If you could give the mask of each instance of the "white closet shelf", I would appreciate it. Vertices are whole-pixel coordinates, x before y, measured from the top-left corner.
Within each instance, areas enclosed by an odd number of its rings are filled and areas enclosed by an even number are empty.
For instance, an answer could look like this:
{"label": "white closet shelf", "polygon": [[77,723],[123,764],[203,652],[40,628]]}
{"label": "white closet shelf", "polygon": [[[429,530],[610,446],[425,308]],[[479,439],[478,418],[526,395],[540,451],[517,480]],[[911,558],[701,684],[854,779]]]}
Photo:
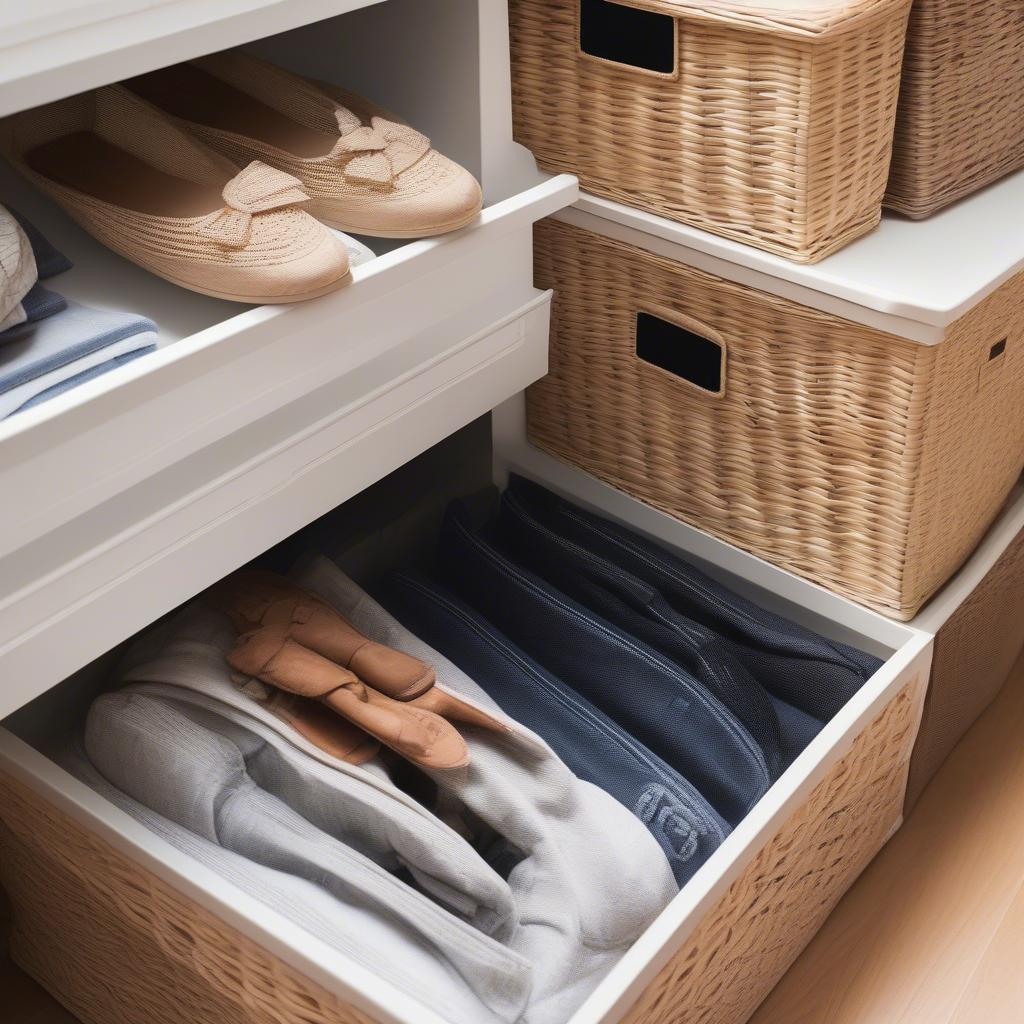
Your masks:
{"label": "white closet shelf", "polygon": [[940,343],[949,325],[1024,267],[1024,170],[1006,178],[918,223],[885,211],[880,225],[872,232],[817,264],[803,265],[613,201],[587,194],[560,219],[630,242],[630,230],[646,233],[645,248],[730,280],[926,344]]}
{"label": "white closet shelf", "polygon": [[146,0],[36,0],[32,3],[0,4],[0,116],[210,52],[231,47],[380,2],[374,0]]}
{"label": "white closet shelf", "polygon": [[74,270],[51,281],[52,288],[85,303],[142,312],[159,322],[166,347],[0,424],[0,644],[1,716],[201,589],[541,377],[547,368],[549,296],[532,285],[532,224],[575,200],[576,179],[560,175],[486,208],[478,223],[455,234],[403,244],[353,272],[354,283],[330,295],[303,304],[246,308],[197,296],[153,277],[109,252],[71,225],[60,211],[25,191],[13,199],[77,263]]}

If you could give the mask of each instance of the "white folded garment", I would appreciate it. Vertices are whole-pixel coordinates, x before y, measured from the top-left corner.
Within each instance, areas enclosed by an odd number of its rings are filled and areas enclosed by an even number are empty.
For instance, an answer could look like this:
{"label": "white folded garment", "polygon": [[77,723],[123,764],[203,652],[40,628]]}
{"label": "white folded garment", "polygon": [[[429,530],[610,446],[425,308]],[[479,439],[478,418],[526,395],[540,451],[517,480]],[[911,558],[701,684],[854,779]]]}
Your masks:
{"label": "white folded garment", "polygon": [[[529,987],[529,968],[482,933],[474,944],[476,949],[497,948],[517,984],[510,985],[503,1012],[496,1012],[485,1005],[447,958],[440,956],[435,943],[418,935],[415,929],[404,927],[377,906],[356,899],[343,904],[322,886],[294,873],[255,862],[159,814],[124,793],[101,775],[76,745],[57,756],[62,767],[170,845],[370,971],[383,976],[402,991],[418,999],[453,1024],[509,1024],[518,1018],[517,1008]],[[489,971],[495,984],[501,980],[502,970]]]}

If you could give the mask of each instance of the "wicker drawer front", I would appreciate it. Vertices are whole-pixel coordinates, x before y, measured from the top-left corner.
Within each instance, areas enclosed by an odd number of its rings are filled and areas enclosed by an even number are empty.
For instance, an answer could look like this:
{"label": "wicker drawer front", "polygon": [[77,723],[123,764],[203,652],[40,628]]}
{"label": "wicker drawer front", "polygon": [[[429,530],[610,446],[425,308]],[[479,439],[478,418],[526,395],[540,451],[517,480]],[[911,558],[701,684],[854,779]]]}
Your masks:
{"label": "wicker drawer front", "polygon": [[[653,0],[635,5],[641,16],[661,16],[675,46],[674,71],[658,72],[599,57],[582,50],[581,20],[598,0],[510,0],[513,67],[513,107],[516,138],[532,150],[543,168],[577,173],[585,189],[804,262],[815,262],[877,225],[888,173],[908,0],[872,0],[851,4],[809,4],[804,24],[790,2],[779,15],[768,2],[754,9],[749,3],[688,4],[673,0]],[[827,12],[840,12],[836,21],[827,21]]]}
{"label": "wicker drawer front", "polygon": [[[11,955],[85,1024],[321,1024],[373,1024],[381,1018],[366,1015],[290,967],[4,773],[0,771],[0,878],[16,909]],[[695,932],[645,990],[624,1020],[637,1024],[742,1024],[768,993],[901,820],[909,742],[913,738],[918,681],[905,687],[864,731],[703,918]]]}
{"label": "wicker drawer front", "polygon": [[[906,807],[908,811],[959,740],[1000,691],[1024,647],[1024,492],[1019,491],[1000,521],[1000,528],[1015,527],[1016,534],[985,575],[936,630],[932,670],[920,730],[911,760]],[[947,594],[941,594],[936,603],[943,602]],[[987,554],[980,549],[977,558]]]}
{"label": "wicker drawer front", "polygon": [[1017,0],[914,0],[908,31],[890,177],[884,205],[916,218],[924,217],[1024,165],[1024,5]]}
{"label": "wicker drawer front", "polygon": [[[1008,282],[957,322],[938,346],[919,345],[719,278],[583,228],[552,219],[537,224],[535,239],[536,282],[554,289],[549,375],[527,390],[528,434],[537,446],[683,520],[887,615],[906,620],[957,570],[986,532],[1021,471],[1024,454],[1024,274]],[[712,360],[696,355],[709,344],[718,346],[722,367],[716,388]],[[695,359],[698,384],[677,374],[673,360]],[[640,358],[649,343],[655,355]]]}

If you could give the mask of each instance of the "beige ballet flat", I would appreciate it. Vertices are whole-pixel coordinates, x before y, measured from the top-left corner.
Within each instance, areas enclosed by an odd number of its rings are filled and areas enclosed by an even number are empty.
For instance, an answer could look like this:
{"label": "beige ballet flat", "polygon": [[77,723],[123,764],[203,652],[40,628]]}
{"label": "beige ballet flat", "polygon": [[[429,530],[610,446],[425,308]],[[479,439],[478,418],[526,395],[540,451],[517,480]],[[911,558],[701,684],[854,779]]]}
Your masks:
{"label": "beige ballet flat", "polygon": [[147,74],[124,84],[175,118],[196,137],[240,166],[256,159],[295,176],[311,199],[310,212],[328,225],[347,232],[382,237],[413,238],[450,232],[475,220],[482,206],[481,186],[469,172],[432,148],[428,138],[368,101],[331,85],[302,78],[276,66],[234,50]]}
{"label": "beige ballet flat", "polygon": [[349,281],[349,262],[345,244],[303,209],[309,198],[297,179],[275,168],[249,160],[242,171],[182,129],[166,115],[123,87],[113,85],[10,117],[0,127],[0,143],[15,167],[104,245],[155,274],[185,288],[224,299],[256,304],[293,302],[319,296]]}

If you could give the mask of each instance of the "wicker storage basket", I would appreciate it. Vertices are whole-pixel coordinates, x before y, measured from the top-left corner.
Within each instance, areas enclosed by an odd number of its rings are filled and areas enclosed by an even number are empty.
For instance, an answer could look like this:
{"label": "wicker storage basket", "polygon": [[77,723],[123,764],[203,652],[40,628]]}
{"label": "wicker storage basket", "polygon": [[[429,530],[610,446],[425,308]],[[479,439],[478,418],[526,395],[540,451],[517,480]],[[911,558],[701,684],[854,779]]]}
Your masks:
{"label": "wicker storage basket", "polygon": [[[125,854],[7,772],[0,772],[0,879],[15,907],[11,949],[14,960],[48,989],[85,1024],[372,1024],[383,1019],[363,1012],[293,968]],[[756,855],[702,915],[699,924],[643,991],[624,1019],[629,1024],[743,1024],[824,921],[827,913],[900,823],[909,752],[917,722],[923,678],[914,675],[855,736],[847,749],[775,832],[759,837]]]}
{"label": "wicker storage basket", "polygon": [[645,250],[551,218],[537,225],[535,239],[536,282],[554,289],[549,375],[527,390],[528,431],[532,443],[635,496],[763,558],[899,619],[909,619],[967,558],[999,511],[1024,465],[1024,274],[1012,278],[952,325],[938,345],[922,345],[716,277]]}
{"label": "wicker storage basket", "polygon": [[906,805],[907,812],[964,734],[999,693],[1024,648],[1024,489],[1018,489],[992,531],[958,576],[929,605],[912,625],[935,634],[932,670],[919,734],[912,755]]}
{"label": "wicker storage basket", "polygon": [[884,205],[915,218],[924,217],[1024,165],[1024,5],[1018,0],[914,0],[909,25],[897,117],[891,173]]}
{"label": "wicker storage basket", "polygon": [[577,173],[585,189],[800,261],[815,262],[877,225],[888,171],[909,0],[815,0],[801,5],[790,0],[711,0],[702,4],[675,0],[510,0],[515,133],[546,169]]}

